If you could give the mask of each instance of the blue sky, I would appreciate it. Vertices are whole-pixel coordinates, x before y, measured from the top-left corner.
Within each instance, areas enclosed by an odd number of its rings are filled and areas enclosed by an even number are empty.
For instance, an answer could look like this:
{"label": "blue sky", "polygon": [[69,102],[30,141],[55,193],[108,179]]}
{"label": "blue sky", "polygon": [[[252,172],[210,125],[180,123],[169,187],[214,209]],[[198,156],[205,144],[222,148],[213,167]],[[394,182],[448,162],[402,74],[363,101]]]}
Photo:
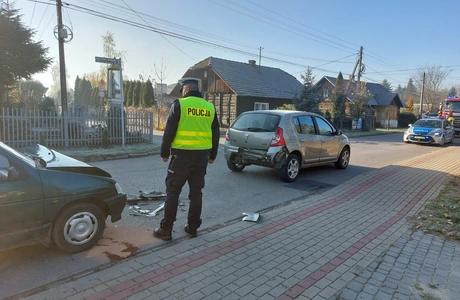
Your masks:
{"label": "blue sky", "polygon": [[[367,67],[362,80],[381,83],[386,78],[395,88],[400,84],[404,87],[419,67],[430,65],[449,66],[452,71],[444,83],[445,87],[460,86],[460,0],[398,0],[373,1],[369,0],[342,1],[338,0],[315,1],[305,0],[194,0],[62,0],[70,5],[64,9],[64,23],[73,29],[74,39],[65,45],[66,63],[70,77],[69,85],[72,89],[76,76],[98,70],[99,64],[94,61],[94,56],[103,56],[102,37],[109,29],[114,35],[118,50],[126,50],[127,60],[123,72],[129,79],[137,79],[140,74],[156,80],[154,64],[158,70],[163,61],[167,73],[166,83],[174,83],[194,64],[210,56],[247,63],[249,59],[259,60],[259,47],[262,47],[262,65],[279,68],[299,78],[308,66],[314,67],[314,74],[317,80],[324,76],[336,76],[340,70],[346,78],[352,72],[360,45],[364,48],[363,64]],[[58,43],[53,34],[53,29],[56,24],[56,6],[31,1],[17,0],[15,4],[23,16],[22,22],[36,30],[35,40],[43,40],[44,45],[49,48],[49,54],[58,62]],[[74,5],[119,18],[123,18],[151,28],[156,28],[212,43],[219,46],[208,46],[175,38],[72,10]],[[53,82],[49,71],[34,77],[48,86]],[[53,0],[38,0],[45,3],[56,4]],[[232,48],[224,51],[220,46]],[[128,6],[141,15],[135,13]]]}

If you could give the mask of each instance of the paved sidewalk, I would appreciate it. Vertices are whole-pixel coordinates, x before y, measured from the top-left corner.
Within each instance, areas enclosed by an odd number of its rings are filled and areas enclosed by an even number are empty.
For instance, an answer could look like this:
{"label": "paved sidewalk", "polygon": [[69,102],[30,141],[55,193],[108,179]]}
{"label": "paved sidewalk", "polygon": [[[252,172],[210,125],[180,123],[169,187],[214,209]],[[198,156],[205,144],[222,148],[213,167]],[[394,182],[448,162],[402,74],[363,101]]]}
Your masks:
{"label": "paved sidewalk", "polygon": [[161,247],[149,250],[111,267],[48,285],[45,290],[21,299],[458,299],[460,294],[460,247],[455,243],[448,242],[431,235],[410,231],[404,219],[417,213],[428,201],[439,193],[448,174],[460,171],[459,147],[447,147],[441,150],[402,163],[366,173],[322,194],[309,197],[263,212],[258,223],[236,221],[224,227],[200,233],[196,239],[174,239]]}

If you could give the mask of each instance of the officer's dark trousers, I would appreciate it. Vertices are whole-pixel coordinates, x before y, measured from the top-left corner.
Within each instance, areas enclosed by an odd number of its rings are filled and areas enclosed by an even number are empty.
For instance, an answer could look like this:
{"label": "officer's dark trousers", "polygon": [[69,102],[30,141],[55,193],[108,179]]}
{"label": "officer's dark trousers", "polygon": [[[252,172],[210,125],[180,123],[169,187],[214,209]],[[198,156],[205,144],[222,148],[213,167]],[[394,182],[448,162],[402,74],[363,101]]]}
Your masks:
{"label": "officer's dark trousers", "polygon": [[164,218],[161,222],[161,227],[167,230],[172,230],[173,224],[176,218],[179,196],[184,185],[188,181],[190,193],[189,194],[190,205],[188,215],[188,225],[190,230],[195,230],[199,228],[201,224],[202,198],[202,189],[205,185],[205,176],[208,163],[208,154],[201,151],[194,151],[190,150],[187,154],[173,155],[169,164],[166,180],[166,198],[164,210]]}

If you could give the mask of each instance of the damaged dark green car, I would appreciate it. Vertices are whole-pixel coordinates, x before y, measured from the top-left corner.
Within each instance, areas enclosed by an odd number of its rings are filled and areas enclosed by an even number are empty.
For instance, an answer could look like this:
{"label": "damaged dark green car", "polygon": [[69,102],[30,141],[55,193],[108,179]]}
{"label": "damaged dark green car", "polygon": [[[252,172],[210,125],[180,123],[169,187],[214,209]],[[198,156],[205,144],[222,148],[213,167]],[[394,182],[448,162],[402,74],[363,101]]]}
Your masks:
{"label": "damaged dark green car", "polygon": [[110,174],[101,169],[79,161],[42,146],[38,145],[16,151],[0,141],[0,250],[5,250],[31,244],[40,243],[48,246],[53,243],[60,249],[69,253],[75,253],[87,250],[96,244],[103,234],[107,216],[113,222],[120,220],[122,212],[126,204],[126,196],[117,182],[112,178]]}

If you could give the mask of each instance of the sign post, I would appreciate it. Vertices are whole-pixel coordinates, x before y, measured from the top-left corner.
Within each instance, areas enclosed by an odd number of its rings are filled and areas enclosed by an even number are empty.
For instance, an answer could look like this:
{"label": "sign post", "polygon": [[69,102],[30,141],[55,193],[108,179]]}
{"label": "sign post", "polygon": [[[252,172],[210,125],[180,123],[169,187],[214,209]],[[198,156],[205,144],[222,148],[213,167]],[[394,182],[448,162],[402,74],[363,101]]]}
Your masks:
{"label": "sign post", "polygon": [[[120,78],[121,109],[121,116],[122,146],[125,146],[125,131],[124,108],[123,89],[122,68],[122,63],[121,58],[119,59],[113,58],[99,57],[95,56],[95,62],[100,63],[110,64],[119,67],[120,71],[119,80]],[[100,95],[102,94],[100,88]],[[107,95],[110,96],[111,98],[111,95]],[[109,82],[106,83],[109,84]]]}

